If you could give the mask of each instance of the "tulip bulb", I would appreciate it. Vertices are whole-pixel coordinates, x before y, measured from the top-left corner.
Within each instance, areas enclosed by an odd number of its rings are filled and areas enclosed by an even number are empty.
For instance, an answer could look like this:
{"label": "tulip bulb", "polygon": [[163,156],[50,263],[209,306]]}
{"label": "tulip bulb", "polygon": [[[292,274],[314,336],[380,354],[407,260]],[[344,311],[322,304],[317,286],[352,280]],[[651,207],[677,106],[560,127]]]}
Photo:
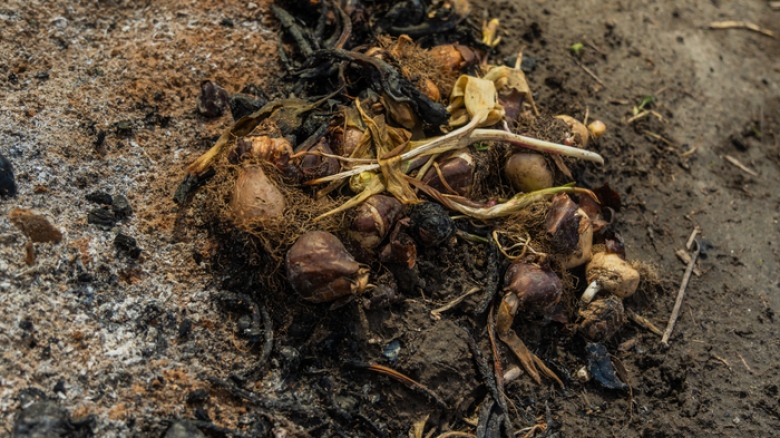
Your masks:
{"label": "tulip bulb", "polygon": [[286,270],[288,280],[292,287],[305,300],[316,303],[332,301],[361,293],[368,284],[369,272],[369,267],[357,262],[337,237],[329,233],[321,231],[312,231],[301,236],[289,250],[286,256]]}
{"label": "tulip bulb", "polygon": [[260,166],[252,166],[240,169],[232,194],[230,206],[234,220],[237,224],[250,224],[257,223],[261,224],[276,221],[282,219],[286,205],[285,197],[273,181],[269,179]]}
{"label": "tulip bulb", "polygon": [[378,246],[385,238],[403,211],[403,206],[399,201],[392,197],[381,195],[373,195],[356,209],[356,213],[351,225],[350,235],[351,239],[365,249],[372,249]]}
{"label": "tulip bulb", "polygon": [[504,168],[504,173],[506,177],[510,182],[515,190],[525,193],[531,192],[552,187],[554,182],[554,176],[543,155],[531,152],[518,152],[509,157]]}
{"label": "tulip bulb", "polygon": [[588,264],[586,268],[586,277],[589,285],[582,297],[583,302],[590,302],[597,293],[603,290],[612,293],[621,298],[627,298],[634,294],[639,285],[640,277],[639,273],[628,263],[617,254],[601,252],[594,255],[592,259]]}

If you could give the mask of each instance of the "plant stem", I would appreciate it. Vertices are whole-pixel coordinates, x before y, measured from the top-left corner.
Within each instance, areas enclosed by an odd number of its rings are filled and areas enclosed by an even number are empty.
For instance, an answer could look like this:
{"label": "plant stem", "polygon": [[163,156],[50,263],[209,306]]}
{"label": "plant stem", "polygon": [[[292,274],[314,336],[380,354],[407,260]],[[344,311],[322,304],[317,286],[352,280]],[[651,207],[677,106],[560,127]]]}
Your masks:
{"label": "plant stem", "polygon": [[[542,152],[582,159],[604,165],[604,159],[597,153],[579,148],[562,145],[495,129],[474,129],[479,119],[475,116],[468,124],[444,136],[432,139],[415,147],[415,143],[411,144],[413,148],[409,151],[401,155],[402,160],[406,161],[421,155],[428,155],[439,154],[453,150],[464,148],[474,143],[488,141],[504,142]],[[349,177],[365,171],[375,170],[380,167],[378,163],[356,167],[347,171],[314,180],[306,184],[313,185]]]}

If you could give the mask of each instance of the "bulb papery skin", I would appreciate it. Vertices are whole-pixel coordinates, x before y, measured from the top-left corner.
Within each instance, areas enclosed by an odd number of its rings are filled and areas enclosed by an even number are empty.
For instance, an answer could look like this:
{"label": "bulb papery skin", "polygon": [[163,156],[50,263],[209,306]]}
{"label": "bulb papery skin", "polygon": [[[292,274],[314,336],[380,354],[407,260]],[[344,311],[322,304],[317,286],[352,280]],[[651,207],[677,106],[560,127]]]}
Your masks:
{"label": "bulb papery skin", "polygon": [[272,180],[268,178],[261,166],[250,166],[240,170],[231,197],[230,208],[234,223],[239,226],[268,223],[282,220],[286,204],[285,197]]}

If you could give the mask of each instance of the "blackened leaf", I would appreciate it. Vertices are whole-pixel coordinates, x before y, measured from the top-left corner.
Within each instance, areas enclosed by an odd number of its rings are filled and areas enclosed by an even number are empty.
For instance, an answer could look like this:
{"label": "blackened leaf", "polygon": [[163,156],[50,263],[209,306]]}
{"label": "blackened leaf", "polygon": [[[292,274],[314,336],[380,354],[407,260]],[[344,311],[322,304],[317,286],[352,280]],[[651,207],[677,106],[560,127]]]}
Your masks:
{"label": "blackened leaf", "polygon": [[596,381],[606,388],[613,389],[628,389],[627,385],[618,379],[606,348],[602,343],[589,343],[586,348],[588,357],[588,370]]}
{"label": "blackened leaf", "polygon": [[603,207],[609,207],[613,209],[618,213],[622,207],[622,201],[620,196],[615,190],[611,189],[608,183],[606,183],[600,187],[593,190],[600,202]]}

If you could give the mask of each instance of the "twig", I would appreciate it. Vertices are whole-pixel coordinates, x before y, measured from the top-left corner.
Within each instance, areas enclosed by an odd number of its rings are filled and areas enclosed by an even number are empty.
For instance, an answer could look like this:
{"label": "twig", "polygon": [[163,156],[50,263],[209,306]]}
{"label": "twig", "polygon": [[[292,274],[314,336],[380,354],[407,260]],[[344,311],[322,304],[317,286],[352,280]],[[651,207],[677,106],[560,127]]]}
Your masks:
{"label": "twig", "polygon": [[604,56],[605,54],[602,50],[591,41],[586,38],[582,37],[584,38],[581,40],[585,41],[583,42],[592,48],[598,53]]}
{"label": "twig", "polygon": [[606,88],[607,88],[607,85],[594,73],[584,65],[582,64],[575,58],[571,55],[568,56],[581,68],[589,75],[600,84]]}
{"label": "twig", "polygon": [[752,369],[749,366],[744,358],[741,354],[737,353],[738,356],[745,367],[750,373],[753,373]]}
{"label": "twig", "polygon": [[677,145],[676,145],[671,141],[660,135],[651,131],[645,130],[644,132],[645,134],[657,139],[661,141],[667,145],[674,148],[677,148]]}
{"label": "twig", "polygon": [[637,120],[638,120],[648,115],[652,115],[656,117],[660,121],[665,123],[666,122],[664,118],[661,114],[654,110],[650,110],[644,109],[626,121],[626,124],[630,124]]}
{"label": "twig", "polygon": [[711,357],[716,360],[724,364],[729,370],[733,372],[733,370],[731,366],[728,361],[718,356],[713,353],[710,353]]}
{"label": "twig", "polygon": [[691,262],[689,263],[681,283],[676,300],[674,308],[667,327],[664,333],[661,341],[664,346],[668,346],[668,342],[673,330],[680,311],[686,288],[691,276],[696,261],[700,252],[700,247],[699,242],[695,241],[696,244],[695,249],[692,253]]}
{"label": "twig", "polygon": [[625,313],[632,321],[641,327],[646,329],[659,336],[663,336],[663,332],[655,326],[652,322],[630,310]]}
{"label": "twig", "polygon": [[699,146],[695,146],[693,147],[687,151],[680,154],[680,158],[687,158],[687,157],[692,155],[697,151],[698,147]]}
{"label": "twig", "polygon": [[380,365],[361,362],[351,362],[347,365],[361,369],[365,369],[379,373],[392,378],[413,390],[424,395],[437,404],[441,408],[447,410],[449,408],[445,402],[434,392],[422,384],[399,372],[391,368]]}
{"label": "twig", "polygon": [[769,4],[770,9],[775,10],[780,10],[780,1],[770,1]]}
{"label": "twig", "polygon": [[699,225],[695,225],[689,238],[686,243],[686,248],[689,252],[690,251],[697,235],[701,233],[701,229]]}
{"label": "twig", "polygon": [[462,302],[471,295],[481,290],[479,287],[473,287],[465,293],[457,297],[443,306],[433,310],[430,312],[432,317],[438,321],[441,317],[441,313],[448,311],[452,309]]}
{"label": "twig", "polygon": [[[680,249],[675,252],[675,254],[682,262],[684,264],[687,266],[691,259],[691,257],[689,253],[682,249]],[[697,277],[701,275],[701,271],[697,268],[694,268],[693,272]]]}
{"label": "twig", "polygon": [[756,24],[744,21],[722,21],[718,22],[713,22],[709,24],[708,29],[745,29],[760,33],[771,38],[775,38],[774,33],[770,30],[760,27]]}
{"label": "twig", "polygon": [[730,163],[752,176],[757,177],[759,176],[757,172],[749,168],[740,162],[740,161],[733,157],[729,155],[724,155],[723,158]]}

